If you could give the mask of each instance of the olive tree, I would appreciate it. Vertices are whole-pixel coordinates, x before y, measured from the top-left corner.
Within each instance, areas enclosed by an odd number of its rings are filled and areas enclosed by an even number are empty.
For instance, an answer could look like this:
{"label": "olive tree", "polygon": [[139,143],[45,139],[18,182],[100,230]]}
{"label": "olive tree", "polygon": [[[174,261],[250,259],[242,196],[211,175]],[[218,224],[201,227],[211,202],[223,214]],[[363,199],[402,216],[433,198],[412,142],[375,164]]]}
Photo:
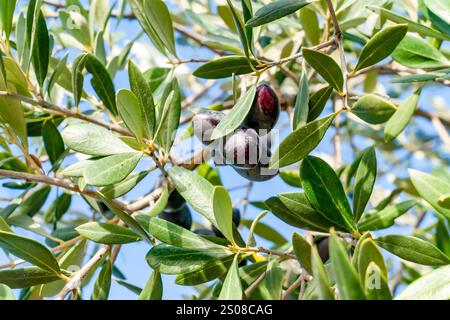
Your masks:
{"label": "olive tree", "polygon": [[[112,282],[124,286],[143,300],[174,296],[164,288],[168,278],[177,285],[195,287],[199,299],[450,299],[450,138],[449,134],[450,4],[447,0],[393,1],[305,0],[189,0],[173,1],[151,0],[38,0],[22,1],[0,1],[0,176],[2,180],[0,214],[0,299],[108,299]],[[133,258],[147,262],[153,271],[142,275],[142,283],[127,283],[125,270],[117,268],[117,256],[126,253],[129,243],[139,243],[149,253]],[[260,189],[270,192],[270,197],[254,199],[250,192]],[[230,177],[241,185],[229,185]]]}

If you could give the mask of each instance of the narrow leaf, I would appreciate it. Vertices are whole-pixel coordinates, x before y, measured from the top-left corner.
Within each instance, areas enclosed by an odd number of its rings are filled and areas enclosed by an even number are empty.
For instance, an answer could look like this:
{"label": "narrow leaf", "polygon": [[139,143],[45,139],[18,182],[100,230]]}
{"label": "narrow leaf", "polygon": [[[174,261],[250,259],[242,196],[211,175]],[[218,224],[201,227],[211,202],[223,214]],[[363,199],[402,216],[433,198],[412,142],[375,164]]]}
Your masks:
{"label": "narrow leaf", "polygon": [[300,173],[303,187],[306,195],[311,204],[321,212],[331,221],[343,228],[351,232],[356,230],[351,208],[341,183],[338,177],[334,171],[326,162],[319,158],[311,156],[307,156],[303,161],[300,169]]}
{"label": "narrow leaf", "polygon": [[418,279],[412,283],[394,299],[399,300],[446,300],[450,299],[450,265],[444,266],[433,271]]}
{"label": "narrow leaf", "polygon": [[111,263],[108,259],[105,263],[99,274],[94,286],[94,288],[91,299],[94,300],[107,300],[110,290],[111,284],[112,268]]}
{"label": "narrow leaf", "polygon": [[307,122],[309,110],[309,99],[308,78],[304,64],[300,74],[300,82],[295,103],[294,109],[293,126],[293,131],[300,127],[306,124]]}
{"label": "narrow leaf", "polygon": [[357,223],[363,213],[372,193],[377,173],[377,162],[376,155],[374,147],[369,147],[362,152],[361,159],[356,170],[354,191],[353,198],[353,211],[354,219]]}
{"label": "narrow leaf", "polygon": [[255,60],[250,60],[253,65],[253,69],[249,63],[249,59],[244,56],[223,56],[225,57],[220,57],[207,62],[196,69],[193,73],[193,75],[199,78],[210,79],[219,79],[231,77],[233,74],[238,75],[248,74],[253,72],[256,67],[257,69],[257,64]]}
{"label": "narrow leaf", "polygon": [[308,123],[304,126],[298,128],[287,136],[280,144],[270,160],[270,168],[283,167],[299,161],[306,157],[320,142],[334,119],[335,115],[333,114],[326,117]]}
{"label": "narrow leaf", "polygon": [[310,243],[306,241],[306,239],[296,232],[293,233],[292,242],[294,252],[301,265],[307,272],[311,274],[313,273],[312,269],[311,260],[311,252],[312,248]]}
{"label": "narrow leaf", "polygon": [[397,137],[406,127],[410,121],[418,105],[420,92],[422,90],[418,89],[415,93],[400,104],[397,110],[387,122],[384,131],[384,137],[387,142],[391,141]]}
{"label": "narrow leaf", "polygon": [[427,265],[445,265],[450,263],[450,259],[445,254],[432,244],[429,242],[412,236],[394,235],[387,235],[375,239],[376,244],[377,244],[385,249],[403,259],[420,264]]}
{"label": "narrow leaf", "polygon": [[316,292],[320,300],[335,300],[335,296],[332,290],[330,282],[325,268],[317,250],[316,246],[313,246],[311,250],[311,264],[312,274],[314,279],[317,283],[317,287]]}
{"label": "narrow leaf", "polygon": [[136,65],[131,62],[130,59],[128,66],[128,72],[131,91],[134,93],[138,100],[141,111],[143,117],[144,137],[147,138],[152,138],[155,128],[155,106],[150,86],[144,76],[140,71]]}
{"label": "narrow leaf", "polygon": [[55,164],[59,158],[63,153],[65,149],[63,140],[58,130],[52,121],[45,121],[42,127],[42,136],[47,154],[52,164]]}
{"label": "narrow leaf", "polygon": [[219,296],[219,300],[241,300],[243,295],[241,282],[239,278],[238,267],[238,256],[236,255],[230,268],[225,279],[222,289]]}
{"label": "narrow leaf", "polygon": [[238,102],[229,113],[227,113],[223,119],[219,123],[212,133],[211,139],[214,140],[227,135],[232,132],[240,126],[250,110],[256,93],[256,87],[252,86],[242,98]]}
{"label": "narrow leaf", "polygon": [[149,278],[144,288],[140,294],[138,298],[138,300],[160,300],[162,299],[163,291],[163,285],[160,273],[156,271],[154,271]]}
{"label": "narrow leaf", "polygon": [[43,269],[44,270],[52,272],[57,275],[60,275],[61,273],[58,263],[53,254],[42,244],[34,240],[8,232],[0,231],[0,247],[8,251],[12,254],[30,263]]}
{"label": "narrow leaf", "polygon": [[436,212],[440,213],[449,219],[450,219],[450,209],[443,206],[439,201],[440,197],[446,194],[450,194],[450,183],[442,179],[436,177],[416,170],[410,169],[409,172],[411,180],[415,188],[420,195],[426,201],[431,205]]}
{"label": "narrow leaf", "polygon": [[85,154],[97,156],[105,156],[122,153],[129,153],[135,151],[121,140],[109,130],[96,125],[84,123],[76,123],[68,126],[63,130],[61,134],[66,145],[73,150]]}
{"label": "narrow leaf", "polygon": [[367,67],[375,64],[381,61],[390,55],[394,50],[406,34],[407,32],[407,24],[401,24],[384,28],[375,34],[366,44],[363,48],[360,55],[358,62],[354,70],[354,72]]}
{"label": "narrow leaf", "polygon": [[87,184],[99,186],[111,185],[122,181],[133,171],[142,157],[142,153],[133,152],[131,153],[122,153],[105,157],[89,164],[84,170],[84,177]]}
{"label": "narrow leaf", "polygon": [[257,27],[263,25],[281,18],[291,14],[297,11],[310,3],[311,2],[300,0],[279,0],[268,4],[257,10],[253,18],[248,21],[246,25],[250,27]]}
{"label": "narrow leaf", "polygon": [[88,239],[97,243],[110,244],[122,244],[134,242],[142,240],[140,236],[131,230],[122,226],[105,223],[93,222],[89,222],[79,226],[75,229],[79,234]]}
{"label": "narrow leaf", "polygon": [[330,240],[330,257],[333,273],[335,277],[340,299],[345,300],[363,300],[366,298],[357,273],[350,262],[346,251],[342,243],[338,239],[335,233],[331,233]]}
{"label": "narrow leaf", "polygon": [[192,207],[206,218],[212,223],[217,226],[213,210],[212,199],[213,191],[214,189],[211,183],[194,172],[180,167],[175,166],[168,170],[170,182],[174,185],[177,190],[182,196]]}
{"label": "narrow leaf", "polygon": [[324,109],[329,98],[330,98],[331,94],[333,91],[333,87],[329,86],[327,86],[321,89],[320,89],[312,95],[309,99],[309,110],[307,122],[310,122],[318,118]]}
{"label": "narrow leaf", "polygon": [[139,141],[143,139],[144,133],[144,127],[143,116],[141,108],[138,100],[134,93],[125,89],[123,89],[117,92],[116,98],[116,102],[119,114],[122,119],[128,128],[135,136]]}
{"label": "narrow leaf", "polygon": [[225,253],[229,252],[225,247],[221,246],[210,241],[198,235],[179,226],[165,220],[158,218],[152,218],[150,220],[148,229],[151,234],[158,239],[163,242],[177,247],[181,247],[185,249],[199,250],[206,249],[216,249]]}
{"label": "narrow leaf", "polygon": [[333,87],[339,92],[342,92],[343,88],[343,75],[341,70],[339,66],[334,59],[327,55],[321,52],[310,49],[304,48],[302,50],[303,56],[310,66],[314,69]]}
{"label": "narrow leaf", "polygon": [[372,94],[368,94],[360,98],[351,108],[351,112],[361,119],[371,124],[380,124],[388,121],[391,117],[397,110],[396,106],[389,102],[376,95]]}
{"label": "narrow leaf", "polygon": [[448,36],[440,32],[421,23],[416,22],[412,20],[402,16],[395,12],[381,7],[371,6],[367,6],[369,9],[383,17],[396,23],[403,24],[408,24],[408,30],[413,32],[417,32],[423,36],[430,36],[442,40],[450,40],[450,36]]}
{"label": "narrow leaf", "polygon": [[393,225],[395,221],[395,219],[404,214],[410,209],[416,205],[416,201],[410,200],[393,205],[389,206],[373,214],[368,216],[364,216],[358,224],[358,228],[360,231],[373,230],[377,230],[387,228]]}
{"label": "narrow leaf", "polygon": [[114,84],[112,80],[110,75],[104,65],[92,54],[88,54],[86,57],[85,66],[88,72],[92,74],[91,84],[98,96],[105,106],[113,115],[117,115],[117,109],[115,97],[115,91]]}
{"label": "narrow leaf", "polygon": [[232,243],[234,243],[232,223],[232,215],[233,207],[230,196],[225,188],[221,186],[215,186],[213,193],[213,208],[215,219],[220,230],[223,235]]}

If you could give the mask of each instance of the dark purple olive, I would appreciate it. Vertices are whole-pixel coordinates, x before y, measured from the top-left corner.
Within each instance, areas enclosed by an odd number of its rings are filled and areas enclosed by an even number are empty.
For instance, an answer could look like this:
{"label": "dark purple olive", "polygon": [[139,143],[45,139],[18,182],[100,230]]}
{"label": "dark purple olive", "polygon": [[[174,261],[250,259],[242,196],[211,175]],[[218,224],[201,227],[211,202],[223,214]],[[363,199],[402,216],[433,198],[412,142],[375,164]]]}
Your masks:
{"label": "dark purple olive", "polygon": [[175,224],[188,230],[190,230],[192,225],[192,216],[188,206],[184,205],[181,209],[174,211],[168,210],[164,210],[159,216],[160,218]]}
{"label": "dark purple olive", "polygon": [[[266,84],[263,84],[258,86],[256,91],[256,95],[251,108],[243,124],[258,131],[263,130],[270,131],[275,125],[278,119],[280,112],[280,107],[278,98],[276,94],[272,88]],[[260,136],[265,133],[259,132]]]}
{"label": "dark purple olive", "polygon": [[167,204],[166,209],[170,210],[175,211],[180,209],[185,205],[186,201],[176,189],[175,189],[170,193]]}
{"label": "dark purple olive", "polygon": [[321,259],[324,263],[329,259],[329,237],[324,237],[322,238],[316,238],[314,241],[316,244],[319,255]]}
{"label": "dark purple olive", "polygon": [[269,169],[267,165],[257,165],[256,167],[252,168],[242,168],[235,166],[233,166],[234,170],[240,175],[250,181],[260,182],[269,180],[278,175],[279,171],[278,169]]}
{"label": "dark purple olive", "polygon": [[245,259],[241,261],[238,266],[241,267],[243,267],[247,265],[247,261],[249,260]]}
{"label": "dark purple olive", "polygon": [[[232,215],[232,220],[233,224],[237,227],[240,225],[241,219],[241,214],[239,209],[237,208],[233,208]],[[223,234],[214,226],[212,227],[213,231],[217,237],[219,237],[224,238]]]}
{"label": "dark purple olive", "polygon": [[[168,201],[167,203],[166,210],[173,211],[179,210],[180,209],[185,205],[186,201],[176,189],[173,189],[169,195]],[[164,184],[164,176],[160,176],[156,179],[154,187],[153,191],[154,190],[160,188],[162,188]]]}
{"label": "dark purple olive", "polygon": [[216,236],[216,234],[213,230],[205,229],[197,229],[193,231],[195,233],[199,235],[208,236]]}
{"label": "dark purple olive", "polygon": [[217,126],[224,116],[224,113],[219,111],[206,110],[198,113],[194,115],[192,122],[194,133],[196,137],[206,145],[212,142],[211,137],[213,130]]}
{"label": "dark purple olive", "polygon": [[254,129],[248,128],[241,128],[236,130],[233,134],[227,136],[224,148],[225,163],[227,164],[234,165],[245,168],[255,167],[259,163],[260,155],[262,152],[262,148],[260,148],[259,137],[257,133]]}

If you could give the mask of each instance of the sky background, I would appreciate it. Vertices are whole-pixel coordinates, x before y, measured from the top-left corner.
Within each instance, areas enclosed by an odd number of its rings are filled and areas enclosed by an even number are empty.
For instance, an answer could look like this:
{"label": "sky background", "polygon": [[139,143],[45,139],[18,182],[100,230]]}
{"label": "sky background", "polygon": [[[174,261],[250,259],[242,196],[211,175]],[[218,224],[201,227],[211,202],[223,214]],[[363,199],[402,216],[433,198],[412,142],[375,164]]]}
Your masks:
{"label": "sky background", "polygon": [[[145,242],[124,245],[117,260],[116,266],[125,274],[127,282],[143,288],[152,271],[145,261],[145,256],[150,248]],[[437,165],[437,161],[430,161],[417,153],[415,157],[408,158],[398,166],[398,170],[394,171],[388,166],[382,154],[377,150],[378,171],[392,171],[381,179],[377,180],[376,188],[380,194],[385,194],[394,189],[393,177],[407,177],[407,168],[413,168],[428,172]],[[143,72],[150,66],[165,66],[164,61],[154,49],[146,35],[140,38],[139,43],[135,43],[130,58],[141,67]],[[250,194],[250,201],[262,201],[276,194],[296,190],[282,181],[278,176],[268,182],[256,182]],[[420,97],[420,109],[431,110],[436,101],[450,101],[450,92],[448,87],[426,85]],[[179,299],[196,293],[194,288],[181,286],[173,284],[175,276],[163,276],[164,286],[164,299]],[[124,20],[114,29],[115,23],[112,23],[113,32],[123,38],[119,43],[125,44],[136,36],[141,29],[137,22]],[[182,45],[177,32],[177,50],[181,59],[198,58],[211,58],[209,50]],[[242,178],[229,167],[218,168],[223,183],[228,189],[246,185],[247,181]],[[132,200],[150,191],[153,187],[159,172],[154,172],[147,177],[131,192],[126,196],[126,200]],[[288,225],[277,218],[272,214],[268,214],[262,221],[274,228],[289,240],[295,228]],[[333,152],[332,141],[334,130],[330,128],[322,141],[312,154],[320,156],[326,160],[330,160],[329,155]],[[110,299],[135,299],[137,295],[113,281],[110,294]],[[195,108],[206,107],[221,94],[218,82],[213,88],[209,94],[195,104]],[[128,77],[126,71],[119,71],[114,79],[116,90],[123,88],[128,88]],[[432,135],[437,133],[427,120],[415,118],[414,121],[424,133]],[[350,164],[356,157],[344,139],[343,144],[343,164]],[[72,209],[83,212],[88,212],[88,208],[80,197],[74,196],[72,202]],[[242,212],[243,206],[239,202],[245,195],[246,189],[242,188],[229,193]],[[287,115],[283,113],[278,122],[277,128],[286,128],[281,133],[281,138],[290,132]],[[252,219],[262,211],[252,206],[248,206],[243,219]],[[0,196],[8,198],[17,196],[18,192],[0,187]],[[387,233],[411,233],[411,229],[403,227],[394,227],[388,229]],[[206,225],[203,217],[191,209],[195,223],[201,225]],[[197,65],[181,66],[177,72],[182,75],[190,72]],[[363,139],[356,139],[355,144],[361,149],[370,145],[371,141]],[[88,299],[92,291],[93,281],[83,290],[83,298]],[[15,228],[17,232],[43,241],[43,237],[37,237],[32,233]],[[151,161],[145,160],[140,163],[137,171],[145,169],[151,165]],[[60,190],[53,188],[51,196],[44,207],[44,211]],[[270,247],[270,244],[257,236],[258,245]],[[70,62],[79,53],[75,50],[70,50]],[[405,90],[399,98],[403,99],[410,94],[412,90]],[[0,264],[7,261],[5,255],[0,251]],[[328,105],[322,115],[330,114],[332,106]],[[247,230],[244,226],[242,233],[245,240],[247,234]],[[186,96],[191,96],[185,85],[184,92]],[[371,204],[377,203],[380,198],[371,199]],[[389,79],[383,76],[379,78],[385,83]],[[374,232],[375,235],[385,234],[387,231]],[[50,26],[57,22],[50,20],[47,22]],[[20,0],[18,7],[28,1]],[[423,225],[429,224],[432,219],[427,219]],[[168,1],[172,10],[174,1]],[[73,163],[74,159],[64,162],[68,164]],[[389,262],[392,256],[385,254]],[[435,148],[441,148],[440,144],[436,143]],[[396,201],[406,199],[404,195]],[[7,205],[0,202],[0,206]],[[184,127],[178,131],[183,132]],[[396,151],[397,155],[403,154]]]}

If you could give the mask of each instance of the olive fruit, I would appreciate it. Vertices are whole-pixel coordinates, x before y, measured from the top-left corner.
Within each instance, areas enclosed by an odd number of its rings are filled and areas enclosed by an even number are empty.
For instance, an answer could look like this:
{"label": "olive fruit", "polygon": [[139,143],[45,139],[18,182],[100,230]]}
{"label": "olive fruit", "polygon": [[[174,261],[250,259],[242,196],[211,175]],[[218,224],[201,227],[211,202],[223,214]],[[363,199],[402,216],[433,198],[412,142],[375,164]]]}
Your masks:
{"label": "olive fruit", "polygon": [[[233,224],[237,227],[240,225],[241,219],[241,214],[239,209],[237,208],[233,208],[232,215],[232,220]],[[214,226],[212,227],[213,231],[217,237],[219,237],[224,238],[223,234]]]}
{"label": "olive fruit", "polygon": [[195,136],[206,145],[212,142],[211,136],[214,129],[217,126],[224,116],[224,113],[219,111],[206,110],[198,113],[193,116],[192,123],[193,127]]}
{"label": "olive fruit", "polygon": [[216,236],[216,234],[213,230],[205,229],[197,229],[193,231],[195,233],[199,235],[208,236]]}
{"label": "olive fruit", "polygon": [[233,167],[236,172],[240,175],[248,180],[258,182],[266,181],[271,179],[276,176],[279,172],[278,169],[270,169],[269,170],[268,165],[263,165],[259,164],[253,168],[240,168],[235,166]]}
{"label": "olive fruit", "polygon": [[[241,176],[251,181],[260,182],[269,180],[276,176],[280,171],[277,169],[268,169],[271,153],[268,148],[267,151],[263,151],[260,157],[259,162],[255,167],[248,168],[244,168],[237,166],[233,166],[234,170]],[[262,146],[261,149],[266,148],[265,146]]]}
{"label": "olive fruit", "polygon": [[261,130],[265,130],[270,131],[275,125],[278,119],[280,112],[280,107],[279,100],[275,92],[270,86],[266,84],[262,84],[257,87],[256,94],[251,108],[245,120],[244,121],[244,125],[254,129],[258,131]]}
{"label": "olive fruit", "polygon": [[239,128],[232,134],[227,137],[224,147],[224,151],[225,163],[245,168],[254,167],[258,164],[260,156],[263,152],[259,142],[259,138],[257,133],[254,129],[248,128]]}
{"label": "olive fruit", "polygon": [[186,201],[176,189],[174,189],[170,194],[168,199],[167,206],[166,208],[170,210],[175,211],[180,209],[184,206],[185,206]]}
{"label": "olive fruit", "polygon": [[186,229],[190,230],[190,229],[192,225],[192,216],[190,210],[188,206],[184,205],[181,209],[175,211],[169,210],[164,210],[159,216],[160,218],[175,224]]}
{"label": "olive fruit", "polygon": [[322,238],[316,238],[314,241],[316,244],[319,255],[321,259],[324,263],[329,259],[329,237],[324,237]]}

